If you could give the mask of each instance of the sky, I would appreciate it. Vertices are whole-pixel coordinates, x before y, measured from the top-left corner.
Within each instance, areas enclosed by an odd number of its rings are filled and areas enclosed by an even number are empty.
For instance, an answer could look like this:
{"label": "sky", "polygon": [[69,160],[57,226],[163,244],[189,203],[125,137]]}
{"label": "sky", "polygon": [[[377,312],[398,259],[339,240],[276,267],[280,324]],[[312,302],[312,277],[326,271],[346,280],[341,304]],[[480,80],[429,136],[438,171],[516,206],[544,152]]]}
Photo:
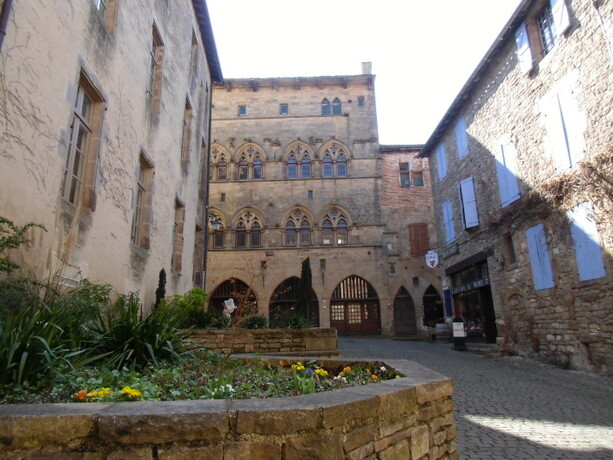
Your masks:
{"label": "sky", "polygon": [[376,75],[375,88],[380,143],[385,145],[396,144],[420,144],[426,141],[460,90],[519,4],[519,0],[303,0],[207,0],[218,53],[224,78],[298,77],[361,74],[361,62],[372,61],[372,73]]}

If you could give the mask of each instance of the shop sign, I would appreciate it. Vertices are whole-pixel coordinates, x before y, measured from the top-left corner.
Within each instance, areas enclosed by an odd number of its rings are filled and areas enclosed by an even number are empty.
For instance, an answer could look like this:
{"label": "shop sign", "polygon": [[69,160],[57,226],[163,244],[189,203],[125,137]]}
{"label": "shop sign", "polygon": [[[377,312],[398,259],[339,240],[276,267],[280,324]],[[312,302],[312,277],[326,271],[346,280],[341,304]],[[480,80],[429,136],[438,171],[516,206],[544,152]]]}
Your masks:
{"label": "shop sign", "polygon": [[426,253],[425,257],[426,263],[428,267],[433,268],[437,266],[439,261],[438,254],[435,250],[430,250]]}
{"label": "shop sign", "polygon": [[451,289],[451,294],[454,295],[465,292],[480,288],[490,284],[489,276],[484,278],[464,284],[464,285],[457,287]]}
{"label": "shop sign", "polygon": [[452,323],[453,329],[453,337],[466,337],[466,333],[464,327],[464,322],[454,322]]}
{"label": "shop sign", "polygon": [[443,251],[442,254],[442,259],[444,260],[453,255],[458,253],[459,252],[459,248],[458,244],[453,244],[455,245],[450,246]]}

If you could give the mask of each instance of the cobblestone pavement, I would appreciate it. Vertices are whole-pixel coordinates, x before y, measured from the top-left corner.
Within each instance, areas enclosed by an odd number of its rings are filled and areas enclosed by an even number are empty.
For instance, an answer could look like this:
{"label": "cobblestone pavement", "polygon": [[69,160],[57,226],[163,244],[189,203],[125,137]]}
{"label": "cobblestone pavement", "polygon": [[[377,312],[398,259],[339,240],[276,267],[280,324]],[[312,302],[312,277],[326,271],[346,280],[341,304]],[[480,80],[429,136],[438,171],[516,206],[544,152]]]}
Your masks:
{"label": "cobblestone pavement", "polygon": [[455,419],[458,429],[458,450],[461,459],[591,459],[613,459],[613,380],[607,378],[561,369],[519,357],[493,358],[470,352],[457,352],[447,343],[414,342],[372,338],[339,338],[339,348],[342,358],[390,358],[411,360],[453,379],[454,387]]}

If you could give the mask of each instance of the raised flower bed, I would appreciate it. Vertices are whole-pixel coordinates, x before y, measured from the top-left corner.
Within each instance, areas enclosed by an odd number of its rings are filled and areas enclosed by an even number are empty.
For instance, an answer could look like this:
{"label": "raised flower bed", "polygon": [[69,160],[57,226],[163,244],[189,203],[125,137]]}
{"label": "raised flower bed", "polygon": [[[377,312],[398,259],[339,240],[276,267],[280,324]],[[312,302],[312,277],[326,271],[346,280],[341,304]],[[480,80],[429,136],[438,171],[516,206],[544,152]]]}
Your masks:
{"label": "raised flower bed", "polygon": [[[231,458],[284,459],[304,458],[325,459],[389,458],[430,459],[457,458],[452,410],[452,381],[439,374],[408,361],[387,361],[389,365],[405,376],[377,383],[294,397],[250,400],[214,400],[71,404],[0,405],[0,458],[57,458],[93,459],[102,458],[218,459]],[[323,368],[339,368],[351,363],[338,360],[319,360]]]}

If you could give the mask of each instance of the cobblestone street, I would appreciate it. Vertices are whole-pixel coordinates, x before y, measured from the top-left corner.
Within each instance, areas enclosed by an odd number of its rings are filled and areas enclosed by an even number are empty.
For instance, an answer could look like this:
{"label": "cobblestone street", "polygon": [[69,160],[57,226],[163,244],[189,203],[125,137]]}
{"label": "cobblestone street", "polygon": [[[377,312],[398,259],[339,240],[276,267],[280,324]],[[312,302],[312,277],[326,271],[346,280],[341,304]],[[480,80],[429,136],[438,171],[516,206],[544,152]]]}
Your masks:
{"label": "cobblestone street", "polygon": [[339,349],[343,358],[390,358],[411,360],[453,379],[454,386],[455,417],[458,430],[458,450],[462,459],[613,459],[613,388],[611,379],[560,369],[518,357],[494,359],[475,353],[452,351],[452,344],[402,341],[372,338],[346,338],[339,338]]}

